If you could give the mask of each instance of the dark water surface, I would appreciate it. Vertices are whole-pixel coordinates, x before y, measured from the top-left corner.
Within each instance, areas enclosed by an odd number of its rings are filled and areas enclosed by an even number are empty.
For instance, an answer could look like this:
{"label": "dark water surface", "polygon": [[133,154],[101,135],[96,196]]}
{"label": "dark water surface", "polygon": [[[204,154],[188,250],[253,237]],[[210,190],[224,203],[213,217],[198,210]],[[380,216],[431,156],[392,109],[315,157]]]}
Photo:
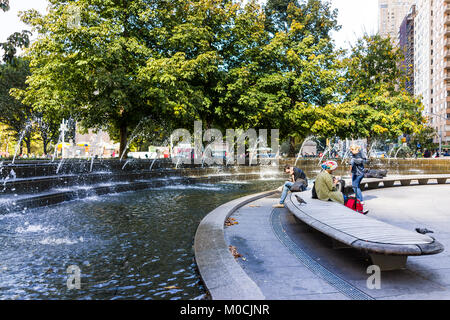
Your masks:
{"label": "dark water surface", "polygon": [[[204,216],[218,206],[239,197],[279,187],[282,181],[265,179],[257,181],[188,185],[174,185],[162,188],[97,197],[67,203],[52,207],[0,215],[0,299],[201,299],[205,297],[205,292],[196,269],[192,245],[197,226]],[[81,288],[69,290],[66,284],[69,278],[68,267],[74,265],[80,269]]]}

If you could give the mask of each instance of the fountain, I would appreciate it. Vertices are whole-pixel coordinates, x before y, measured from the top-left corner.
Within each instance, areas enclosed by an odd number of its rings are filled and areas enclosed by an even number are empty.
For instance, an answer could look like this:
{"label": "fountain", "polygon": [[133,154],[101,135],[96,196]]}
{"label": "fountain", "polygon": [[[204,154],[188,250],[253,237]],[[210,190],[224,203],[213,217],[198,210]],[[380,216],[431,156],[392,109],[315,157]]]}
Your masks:
{"label": "fountain", "polygon": [[[211,209],[242,194],[250,194],[278,187],[285,177],[280,175],[278,167],[266,166],[244,168],[240,166],[229,168],[232,163],[228,157],[225,166],[207,166],[207,157],[212,149],[210,144],[203,151],[201,165],[181,165],[181,156],[177,159],[173,170],[173,162],[155,158],[150,161],[128,159],[124,162],[104,159],[96,163],[97,157],[102,158],[102,138],[96,137],[87,159],[75,163],[81,163],[79,170],[74,166],[69,153],[65,152],[56,170],[60,173],[63,166],[69,174],[52,177],[51,163],[17,165],[13,167],[0,162],[0,174],[9,175],[2,180],[4,192],[0,194],[0,208],[5,214],[0,219],[8,219],[0,233],[10,247],[0,253],[10,252],[14,259],[5,260],[6,266],[13,271],[3,273],[9,283],[20,289],[20,298],[71,298],[74,292],[53,290],[60,287],[60,275],[47,274],[48,283],[25,288],[25,278],[41,273],[41,265],[35,263],[32,252],[42,252],[42,256],[48,257],[48,264],[59,268],[75,261],[87,276],[85,289],[76,293],[78,298],[111,298],[110,293],[121,287],[117,298],[196,298],[203,294],[198,285],[198,277],[192,267],[192,257],[190,253],[194,233],[199,222]],[[342,140],[327,145],[320,161],[335,153],[345,162],[351,157]],[[310,136],[303,142],[294,164],[301,162],[311,172],[317,169],[316,159],[299,161],[306,144],[316,138]],[[257,151],[263,140],[260,138],[251,143],[249,162],[253,165]],[[0,291],[3,297],[9,298],[15,294],[7,288]],[[127,144],[129,146],[142,128],[142,123],[139,129],[135,130]],[[64,256],[69,248],[74,255],[60,261],[58,257]],[[167,267],[167,263],[178,266],[176,271]],[[107,174],[100,169],[105,165],[111,171]],[[111,277],[111,281],[104,283],[104,277]],[[178,235],[177,242],[173,242],[173,234]],[[130,269],[122,268],[125,260]],[[373,151],[375,146],[371,144],[369,151]],[[99,267],[88,268],[92,263]],[[65,141],[61,132],[59,140]],[[136,287],[137,278],[142,282]],[[160,263],[164,252],[164,263]],[[15,241],[22,245],[15,247]],[[140,272],[130,272],[131,268]],[[124,252],[130,255],[124,258]],[[79,200],[62,203],[68,200]],[[105,230],[105,220],[108,226]]]}
{"label": "fountain", "polygon": [[257,149],[260,142],[264,142],[265,147],[267,145],[265,141],[259,137],[258,136],[252,148],[249,149],[249,165],[251,166],[253,163],[254,157],[258,155],[258,151]]}
{"label": "fountain", "polygon": [[319,145],[321,144],[315,136],[308,136],[303,142],[301,146],[296,159],[294,165],[295,166],[300,158],[303,157],[303,153],[304,147],[305,146],[307,142],[314,142]]}
{"label": "fountain", "polygon": [[141,128],[141,126],[144,122],[148,120],[147,118],[144,118],[140,120],[138,124],[133,131],[132,130],[131,136],[128,140],[124,149],[121,155],[120,156],[120,161],[122,161],[123,157],[131,143],[139,136],[140,132],[139,130],[143,130]]}
{"label": "fountain", "polygon": [[28,131],[31,127],[32,126],[32,122],[30,121],[28,121],[25,126],[23,130],[22,130],[20,134],[19,139],[16,146],[14,156],[12,162],[12,164],[14,164],[17,154],[20,149],[21,144],[23,139]]}
{"label": "fountain", "polygon": [[[201,159],[202,161],[201,168],[204,168],[205,159],[207,159],[206,155],[206,151],[208,150],[211,151],[211,144],[210,144],[203,150],[202,155],[202,159]],[[210,160],[208,156],[207,165],[209,161]]]}
{"label": "fountain", "polygon": [[405,150],[406,152],[410,149],[404,144],[403,145],[399,147],[395,154],[395,157],[393,158],[398,159],[398,155],[401,150]]}

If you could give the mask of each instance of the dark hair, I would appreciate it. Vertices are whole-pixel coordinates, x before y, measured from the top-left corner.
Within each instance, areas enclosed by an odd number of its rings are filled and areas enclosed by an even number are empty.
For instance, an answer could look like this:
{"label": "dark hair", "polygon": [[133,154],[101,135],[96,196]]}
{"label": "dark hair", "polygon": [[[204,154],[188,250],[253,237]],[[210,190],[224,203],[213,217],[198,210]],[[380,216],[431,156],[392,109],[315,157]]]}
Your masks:
{"label": "dark hair", "polygon": [[293,167],[290,165],[285,165],[284,170],[285,171]]}

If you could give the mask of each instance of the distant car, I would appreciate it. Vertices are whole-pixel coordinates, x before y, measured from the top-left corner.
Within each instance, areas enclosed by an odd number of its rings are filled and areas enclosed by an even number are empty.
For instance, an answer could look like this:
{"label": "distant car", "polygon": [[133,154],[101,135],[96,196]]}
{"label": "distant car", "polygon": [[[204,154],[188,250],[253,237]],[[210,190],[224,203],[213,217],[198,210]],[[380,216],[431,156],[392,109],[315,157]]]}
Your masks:
{"label": "distant car", "polygon": [[271,148],[259,148],[255,150],[256,155],[256,158],[276,158],[277,154],[273,152]]}
{"label": "distant car", "polygon": [[276,154],[274,153],[261,153],[256,156],[259,158],[276,158]]}
{"label": "distant car", "polygon": [[382,151],[373,151],[372,153],[371,151],[370,157],[379,158],[386,158],[387,156],[386,152]]}

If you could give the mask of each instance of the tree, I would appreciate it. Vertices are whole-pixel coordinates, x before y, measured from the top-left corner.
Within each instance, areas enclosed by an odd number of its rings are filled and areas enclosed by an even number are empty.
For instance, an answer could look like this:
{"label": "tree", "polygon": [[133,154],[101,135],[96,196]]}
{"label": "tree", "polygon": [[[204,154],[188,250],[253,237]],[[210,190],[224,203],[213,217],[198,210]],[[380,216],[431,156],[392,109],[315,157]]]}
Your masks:
{"label": "tree", "polygon": [[424,126],[423,130],[422,130],[418,133],[411,136],[410,145],[413,149],[418,150],[416,149],[421,149],[422,151],[426,149],[431,150],[433,150],[439,147],[439,144],[433,142],[435,141],[432,141],[436,138],[437,134],[436,129],[430,126]]}
{"label": "tree", "polygon": [[318,40],[325,38],[329,40],[331,31],[337,31],[341,28],[337,22],[338,13],[337,9],[332,10],[330,1],[310,0],[267,0],[264,10],[266,17],[267,15],[266,26],[267,30],[273,34],[281,31],[288,32],[294,22],[299,22],[303,24],[302,37],[313,36]]}
{"label": "tree", "polygon": [[[51,124],[45,124],[41,121],[34,123],[35,120],[43,118],[36,114],[30,104],[22,103],[12,95],[26,89],[26,79],[30,75],[29,62],[16,56],[18,48],[29,48],[31,32],[24,30],[21,32],[16,32],[9,36],[6,42],[0,43],[0,47],[3,51],[3,55],[2,59],[4,63],[0,65],[0,121],[8,125],[8,129],[13,131],[17,141],[20,142],[20,153],[22,153],[22,139],[25,143],[29,154],[31,151],[31,143],[34,127],[32,127],[37,125],[42,137],[44,148],[44,154],[47,154],[47,147],[50,137],[54,137],[56,128]],[[0,3],[0,8],[4,11],[9,10],[9,1],[3,0]]]}
{"label": "tree", "polygon": [[378,35],[370,36],[366,34],[361,38],[351,50],[350,57],[344,60],[344,65],[346,69],[346,81],[343,85],[345,98],[345,102],[356,98],[361,94],[372,94],[377,95],[381,91],[387,91],[391,93],[403,91],[404,87],[403,85],[405,78],[399,69],[399,65],[402,58],[401,51],[393,46],[389,38],[385,38]]}
{"label": "tree", "polygon": [[[24,134],[23,139],[25,142],[29,154],[31,151],[31,124],[33,116],[32,108],[28,105],[22,103],[9,94],[12,88],[25,89],[25,81],[29,73],[28,63],[24,60],[20,58],[14,58],[13,63],[0,64],[0,122],[7,124],[9,129],[13,131],[17,141],[19,142],[22,134]],[[22,144],[20,147],[22,154]],[[25,128],[27,129],[25,133]]]}
{"label": "tree", "polygon": [[[3,51],[3,64],[0,64],[0,121],[8,125],[8,129],[14,132],[16,139],[20,144],[20,151],[22,154],[22,139],[26,144],[28,152],[31,153],[32,126],[33,112],[31,107],[16,100],[10,93],[15,89],[23,89],[26,87],[25,80],[30,74],[28,62],[21,58],[16,57],[18,48],[25,48],[29,46],[31,32],[25,30],[21,32],[16,32],[9,36],[5,42],[0,43],[0,47]],[[0,3],[0,9],[4,11],[9,11],[9,0],[2,0]]]}
{"label": "tree", "polygon": [[4,11],[8,11],[9,9],[9,0],[0,0],[0,9]]}
{"label": "tree", "polygon": [[423,107],[419,99],[412,97],[405,89],[403,85],[405,79],[398,66],[401,59],[401,54],[399,50],[394,48],[389,39],[382,38],[378,35],[372,36],[365,35],[352,49],[349,58],[343,60],[343,65],[345,69],[345,80],[340,83],[341,103],[328,106],[320,115],[312,127],[312,131],[325,135],[334,134],[343,138],[367,138],[369,141],[374,138],[389,139],[394,139],[403,134],[417,134],[424,130],[425,119],[422,114]]}
{"label": "tree", "polygon": [[[262,25],[260,21],[262,17],[254,0],[243,9],[241,4],[230,1],[207,0],[195,1],[113,1],[107,4],[101,1],[80,0],[76,4],[52,0],[49,14],[44,17],[33,11],[26,13],[22,19],[40,31],[41,36],[32,46],[29,52],[32,72],[27,90],[17,93],[24,103],[28,103],[41,112],[54,114],[69,113],[86,127],[99,128],[107,126],[112,136],[119,136],[122,154],[127,144],[127,137],[142,121],[160,124],[170,122],[173,126],[191,124],[193,120],[202,119],[208,127],[221,123],[219,115],[224,94],[223,88],[230,69],[241,63],[241,51],[253,45]],[[70,23],[74,11],[78,12],[80,25],[73,27]]]}
{"label": "tree", "polygon": [[366,138],[370,140],[374,138],[396,140],[401,134],[418,134],[423,130],[425,122],[421,113],[422,107],[421,102],[417,99],[408,95],[400,94],[392,96],[387,92],[382,96],[372,95],[363,100],[363,98],[338,104],[332,104],[320,109],[313,115],[315,119],[311,128],[311,133],[324,137],[331,137],[336,136],[343,139],[348,138],[356,139],[361,138]]}
{"label": "tree", "polygon": [[35,117],[36,129],[39,133],[42,142],[43,152],[45,156],[49,152],[48,147],[51,142],[57,143],[59,138],[60,131],[60,127],[62,120],[60,117],[49,114],[42,114],[44,113],[34,111]]}
{"label": "tree", "polygon": [[295,139],[301,140],[311,133],[326,137],[332,136],[347,137],[386,136],[403,132],[417,131],[421,124],[420,104],[395,86],[400,80],[395,64],[397,56],[390,43],[378,37],[367,37],[358,42],[348,59],[343,59],[343,52],[336,51],[329,32],[339,29],[336,10],[332,9],[329,1],[311,0],[269,0],[262,8],[256,0],[241,2],[229,0],[112,0],[108,1],[92,0],[67,1],[50,0],[50,11],[45,17],[31,10],[21,18],[38,30],[40,36],[27,53],[31,69],[27,89],[14,91],[14,95],[45,116],[71,118],[82,124],[84,128],[107,129],[112,137],[121,141],[121,155],[139,130],[146,137],[132,141],[138,146],[160,138],[174,128],[191,126],[194,120],[202,120],[205,128],[279,128],[281,138],[290,138],[292,147]]}
{"label": "tree", "polygon": [[16,32],[8,37],[6,42],[0,43],[0,47],[3,51],[3,61],[6,63],[12,63],[17,53],[17,48],[26,48],[30,45],[30,41],[31,31],[25,30],[21,32]]}
{"label": "tree", "polygon": [[232,124],[245,123],[248,127],[263,128],[279,128],[281,138],[290,137],[291,143],[290,153],[293,154],[294,138],[303,139],[308,135],[311,124],[311,114],[316,109],[335,101],[339,80],[339,52],[334,52],[334,45],[329,34],[333,30],[339,30],[336,20],[337,12],[331,10],[328,2],[310,0],[301,3],[294,1],[268,1],[265,10],[268,17],[265,26],[264,34],[259,37],[255,45],[256,50],[249,50],[242,64],[230,71],[231,78],[226,88],[227,92],[225,99],[226,105],[231,106],[227,110],[226,115]]}
{"label": "tree", "polygon": [[149,34],[152,22],[158,25],[159,21],[150,21],[146,18],[154,10],[158,11],[162,7],[168,10],[175,1],[167,1],[151,2],[142,0],[130,1],[116,1],[82,0],[74,2],[51,0],[49,13],[44,17],[35,11],[28,11],[22,19],[37,29],[42,36],[31,47],[29,52],[32,74],[28,79],[29,87],[25,92],[20,93],[24,102],[29,103],[37,110],[44,113],[60,114],[66,117],[70,116],[86,128],[106,128],[112,134],[119,132],[122,154],[125,150],[129,132],[145,117],[153,118],[157,123],[160,113],[157,101],[149,101],[140,95],[145,90],[138,81],[139,70],[153,55],[154,40]]}
{"label": "tree", "polygon": [[[3,61],[6,63],[11,63],[16,55],[18,48],[24,48],[28,47],[30,43],[30,38],[31,32],[27,30],[23,30],[22,32],[16,32],[9,36],[6,42],[0,43],[0,47],[3,51]],[[4,11],[4,12],[10,10],[9,4],[9,0],[0,0],[0,9]]]}

